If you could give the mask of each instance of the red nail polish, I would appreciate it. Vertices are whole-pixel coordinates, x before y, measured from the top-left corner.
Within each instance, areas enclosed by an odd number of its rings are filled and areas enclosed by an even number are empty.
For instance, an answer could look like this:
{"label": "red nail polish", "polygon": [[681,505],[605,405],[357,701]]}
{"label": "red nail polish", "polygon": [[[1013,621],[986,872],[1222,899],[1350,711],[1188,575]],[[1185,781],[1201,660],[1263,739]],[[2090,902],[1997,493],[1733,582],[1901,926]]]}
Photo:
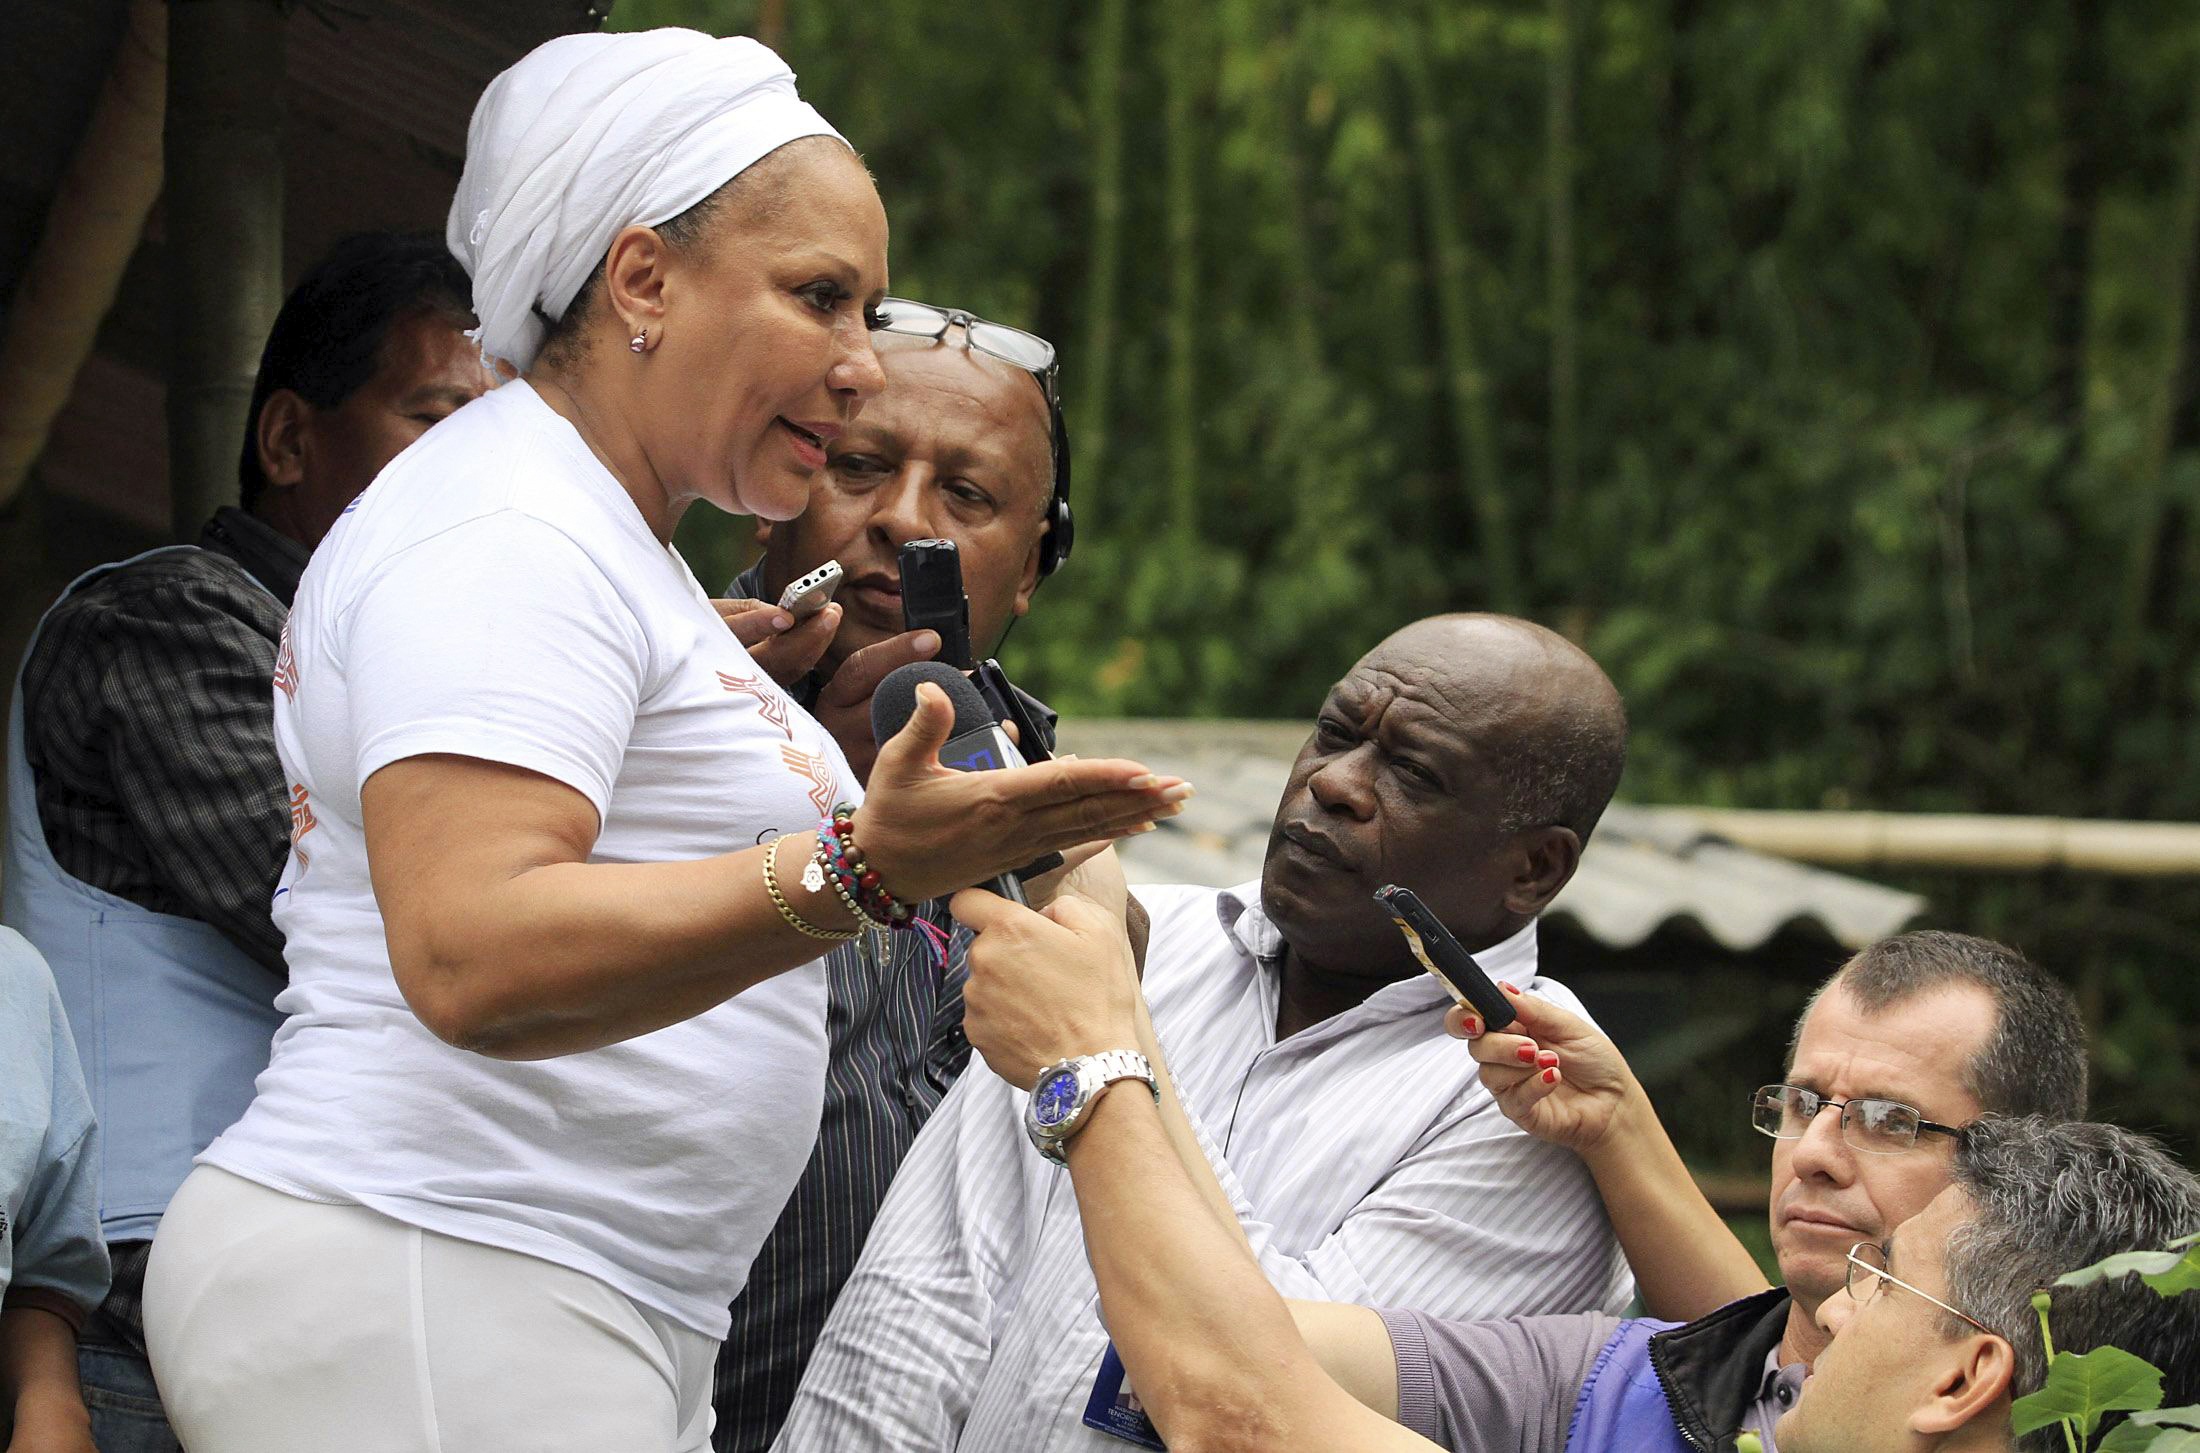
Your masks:
{"label": "red nail polish", "polygon": [[1542,1075],[1543,1081],[1547,1084],[1551,1084],[1556,1083],[1558,1076],[1557,1068],[1553,1068],[1547,1068],[1542,1071]]}
{"label": "red nail polish", "polygon": [[1532,1044],[1523,1044],[1516,1052],[1518,1059],[1525,1064],[1532,1064],[1536,1062],[1538,1052],[1536,1047]]}
{"label": "red nail polish", "polygon": [[1483,1031],[1482,1021],[1476,1016],[1467,1016],[1463,1021],[1463,1030],[1467,1037],[1478,1037]]}
{"label": "red nail polish", "polygon": [[1538,1055],[1536,1061],[1539,1067],[1549,1068],[1557,1065],[1559,1061],[1557,1054],[1546,1051]]}

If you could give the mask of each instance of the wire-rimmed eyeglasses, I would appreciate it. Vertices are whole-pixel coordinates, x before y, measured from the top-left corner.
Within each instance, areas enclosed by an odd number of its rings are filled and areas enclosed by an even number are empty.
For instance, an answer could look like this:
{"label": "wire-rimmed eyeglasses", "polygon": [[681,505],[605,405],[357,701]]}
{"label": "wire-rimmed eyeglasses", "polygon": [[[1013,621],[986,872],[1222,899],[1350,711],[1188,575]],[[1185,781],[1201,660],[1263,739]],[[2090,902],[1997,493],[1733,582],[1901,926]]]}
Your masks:
{"label": "wire-rimmed eyeglasses", "polygon": [[971,347],[1027,371],[1040,383],[1051,409],[1059,406],[1056,394],[1057,351],[1049,341],[1023,330],[985,320],[963,310],[938,307],[904,298],[886,297],[876,309],[874,330],[935,339],[944,337],[949,326],[961,326]]}
{"label": "wire-rimmed eyeglasses", "polygon": [[1842,1139],[1854,1149],[1873,1154],[1897,1154],[1913,1149],[1922,1131],[1960,1138],[1962,1129],[1925,1119],[1916,1108],[1893,1100],[1870,1098],[1836,1101],[1793,1085],[1766,1085],[1755,1091],[1752,1102],[1752,1122],[1757,1131],[1777,1139],[1800,1139],[1823,1108],[1839,1108]]}
{"label": "wire-rimmed eyeglasses", "polygon": [[[1850,1299],[1860,1308],[1869,1302],[1883,1283],[1890,1283],[1922,1299],[1990,1336],[2001,1335],[1977,1319],[1891,1273],[1885,1248],[1877,1243],[1866,1241],[1854,1244],[1847,1253],[1845,1288]],[[1867,1273],[1869,1285],[1864,1293],[1858,1293],[1855,1288],[1859,1272]]]}

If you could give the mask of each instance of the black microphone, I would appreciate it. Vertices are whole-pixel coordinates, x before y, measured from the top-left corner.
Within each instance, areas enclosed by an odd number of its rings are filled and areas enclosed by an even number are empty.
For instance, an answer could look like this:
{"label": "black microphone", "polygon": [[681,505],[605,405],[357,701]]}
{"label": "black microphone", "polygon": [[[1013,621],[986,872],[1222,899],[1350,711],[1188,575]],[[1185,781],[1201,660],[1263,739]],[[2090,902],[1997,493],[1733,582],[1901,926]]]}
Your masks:
{"label": "black microphone", "polygon": [[[942,765],[960,771],[982,771],[1025,766],[1024,759],[997,721],[981,694],[962,672],[937,660],[908,663],[889,674],[878,686],[872,700],[872,722],[875,740],[882,745],[906,726],[916,710],[918,685],[928,681],[944,691],[954,711],[953,734],[938,754]],[[1021,906],[1028,903],[1019,880],[1005,873],[979,885]]]}

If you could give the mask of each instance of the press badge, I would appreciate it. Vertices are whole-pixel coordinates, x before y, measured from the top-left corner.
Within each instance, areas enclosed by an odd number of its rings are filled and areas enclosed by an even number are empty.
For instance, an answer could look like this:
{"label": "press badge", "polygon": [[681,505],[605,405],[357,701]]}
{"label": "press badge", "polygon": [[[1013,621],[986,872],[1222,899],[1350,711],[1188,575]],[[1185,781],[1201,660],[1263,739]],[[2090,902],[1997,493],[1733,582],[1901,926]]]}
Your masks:
{"label": "press badge", "polygon": [[1166,1446],[1126,1378],[1125,1369],[1111,1341],[1105,1348],[1094,1386],[1082,1419],[1085,1425],[1140,1447],[1165,1452]]}

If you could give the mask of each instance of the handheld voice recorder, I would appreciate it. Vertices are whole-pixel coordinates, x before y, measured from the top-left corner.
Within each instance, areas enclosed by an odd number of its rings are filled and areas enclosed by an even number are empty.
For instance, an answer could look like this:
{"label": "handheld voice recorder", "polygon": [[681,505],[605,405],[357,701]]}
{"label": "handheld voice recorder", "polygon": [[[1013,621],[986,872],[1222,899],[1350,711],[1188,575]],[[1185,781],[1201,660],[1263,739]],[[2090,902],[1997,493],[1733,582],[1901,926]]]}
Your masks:
{"label": "handheld voice recorder", "polygon": [[967,598],[964,591],[957,545],[945,539],[912,540],[901,547],[898,559],[905,632],[926,629],[938,632],[942,645],[935,659],[966,672],[973,668]]}
{"label": "handheld voice recorder", "polygon": [[791,583],[778,601],[779,608],[788,612],[799,621],[812,616],[830,602],[842,579],[843,569],[837,560],[829,560],[822,565]]}

